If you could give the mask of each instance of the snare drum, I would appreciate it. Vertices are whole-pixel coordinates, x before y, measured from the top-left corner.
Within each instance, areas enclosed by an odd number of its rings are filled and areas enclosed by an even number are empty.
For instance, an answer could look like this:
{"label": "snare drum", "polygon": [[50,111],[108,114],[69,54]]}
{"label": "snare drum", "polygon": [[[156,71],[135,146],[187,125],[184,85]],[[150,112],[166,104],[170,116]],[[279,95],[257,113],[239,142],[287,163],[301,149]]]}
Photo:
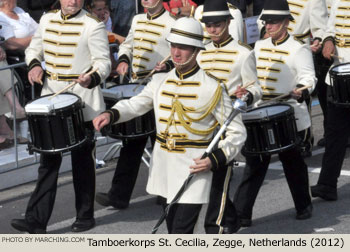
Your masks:
{"label": "snare drum", "polygon": [[[154,111],[152,110],[145,114],[123,123],[113,124],[109,130],[107,130],[107,135],[112,138],[121,139],[127,139],[134,138],[145,137],[154,133],[155,131],[155,122]],[[143,90],[144,86],[136,84],[122,84],[106,89],[102,90],[107,109],[111,108],[115,103],[122,99],[128,99],[138,94]],[[136,91],[134,89],[137,87]]]}
{"label": "snare drum", "polygon": [[243,121],[247,130],[247,139],[243,148],[243,153],[247,155],[272,154],[282,152],[296,145],[297,137],[297,129],[295,120],[293,107],[288,104],[276,104],[272,105],[255,108],[247,112],[242,114]]}
{"label": "snare drum", "polygon": [[350,107],[350,63],[346,63],[344,64],[337,65],[333,67],[332,67],[329,73],[330,74],[331,86],[330,84],[331,90],[330,88],[331,92],[330,95],[333,103],[336,105],[344,107]]}
{"label": "snare drum", "polygon": [[83,143],[86,139],[83,114],[82,110],[83,104],[80,97],[74,94],[64,93],[50,99],[51,95],[46,95],[32,101],[24,107],[27,115],[29,127],[31,135],[31,143],[29,143],[29,149],[30,153],[34,152],[45,153],[57,153],[69,151]]}

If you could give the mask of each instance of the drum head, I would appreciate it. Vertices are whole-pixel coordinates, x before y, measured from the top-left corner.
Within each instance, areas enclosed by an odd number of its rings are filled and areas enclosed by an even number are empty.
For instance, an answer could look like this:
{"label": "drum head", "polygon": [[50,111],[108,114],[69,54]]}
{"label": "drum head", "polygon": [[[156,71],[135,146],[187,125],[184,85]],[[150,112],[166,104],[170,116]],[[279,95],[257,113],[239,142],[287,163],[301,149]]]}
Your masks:
{"label": "drum head", "polygon": [[290,105],[286,104],[277,104],[273,105],[255,108],[247,112],[242,114],[243,121],[252,120],[260,120],[268,118],[274,117],[287,112],[291,110],[292,108]]}
{"label": "drum head", "polygon": [[51,95],[44,96],[34,100],[25,106],[25,109],[26,113],[50,113],[55,110],[65,108],[70,106],[75,103],[79,101],[80,98],[77,95],[67,93],[61,94],[60,94],[52,98],[51,99]]}
{"label": "drum head", "polygon": [[340,64],[335,66],[331,68],[330,72],[331,74],[344,75],[349,75],[350,73],[350,63],[346,63],[344,64]]}
{"label": "drum head", "polygon": [[107,89],[102,89],[103,96],[106,98],[109,98],[117,100],[128,98],[135,96],[141,92],[144,88],[144,86],[143,85],[133,84],[123,84],[121,85],[117,85]]}

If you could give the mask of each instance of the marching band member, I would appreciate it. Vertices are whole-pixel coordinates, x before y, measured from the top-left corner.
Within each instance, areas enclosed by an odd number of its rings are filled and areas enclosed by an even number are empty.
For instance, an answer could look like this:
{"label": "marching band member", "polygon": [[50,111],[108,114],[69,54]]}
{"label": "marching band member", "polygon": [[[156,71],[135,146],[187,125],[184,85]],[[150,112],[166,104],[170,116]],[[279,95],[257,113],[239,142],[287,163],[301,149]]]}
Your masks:
{"label": "marching band member", "polygon": [[[227,5],[226,0],[221,0],[213,1],[207,0],[204,4],[204,9],[203,16],[201,20],[205,25],[212,42],[206,45],[206,50],[199,53],[197,60],[201,68],[222,81],[225,85],[229,95],[233,98],[239,93],[239,97],[249,92],[248,101],[248,105],[260,99],[262,93],[257,78],[254,53],[251,48],[240,41],[236,41],[229,33],[228,27],[230,23],[231,16]],[[228,196],[229,183],[224,182],[229,181],[231,176],[231,165],[218,168],[213,174],[213,179],[208,208],[205,221],[205,229],[207,233],[223,233],[227,232],[231,233],[237,231],[240,226],[234,205]],[[245,88],[240,86],[253,82],[255,84]]]}
{"label": "marching band member", "polygon": [[[327,116],[325,134],[325,152],[322,161],[322,166],[319,178],[317,184],[311,187],[311,192],[313,197],[319,197],[325,200],[337,200],[337,181],[340,174],[344,158],[349,137],[350,121],[349,122],[350,110],[348,107],[339,107],[331,102],[327,104]],[[350,2],[346,1],[334,0],[331,7],[331,11],[327,26],[327,31],[324,41],[323,56],[329,60],[333,58],[334,61],[332,67],[339,64],[350,62],[350,44],[348,27],[350,27]],[[326,78],[326,83],[330,86],[330,77],[329,74]]]}
{"label": "marching band member", "polygon": [[[243,41],[244,35],[244,31],[243,33],[244,28],[243,17],[241,12],[232,2],[231,4],[229,0],[226,0],[227,4],[229,8],[230,13],[232,17],[232,19],[228,27],[229,32],[232,37],[237,41]],[[202,22],[203,9],[204,5],[201,5],[196,8],[195,14],[195,18],[200,21]],[[210,37],[207,32],[205,26],[203,26],[205,37],[207,41],[209,37]]]}
{"label": "marching band member", "polygon": [[[263,91],[263,100],[269,99],[291,91],[291,99],[286,100],[294,109],[297,127],[298,131],[298,135],[302,135],[304,130],[310,127],[311,121],[304,99],[314,87],[316,81],[312,56],[310,48],[301,41],[289,34],[287,29],[289,20],[293,20],[286,0],[270,0],[265,2],[264,8],[261,18],[265,23],[266,31],[270,37],[256,42],[254,50],[256,59],[258,77]],[[242,226],[250,226],[251,222],[253,206],[260,188],[264,180],[265,175],[271,159],[271,155],[267,154],[258,156],[247,156],[243,178],[236,192],[234,201]],[[298,147],[294,147],[279,154],[297,212],[296,219],[306,219],[311,217],[312,213],[312,208],[311,199],[309,193],[309,187],[307,166],[302,157]],[[302,92],[295,89],[299,86],[308,86],[312,84],[312,87]]]}
{"label": "marching band member", "polygon": [[166,219],[169,233],[192,233],[200,211],[202,204],[208,203],[212,177],[211,169],[215,170],[231,161],[240,150],[246,138],[246,131],[239,114],[228,126],[225,138],[218,142],[218,148],[206,158],[200,160],[201,156],[213,137],[213,132],[219,123],[223,122],[232,110],[231,100],[219,80],[202,70],[196,62],[196,57],[200,49],[204,49],[203,41],[203,32],[201,24],[192,17],[183,17],[176,21],[167,39],[171,44],[171,56],[176,68],[168,73],[157,73],[139,95],[135,96],[128,100],[119,101],[113,108],[94,119],[95,129],[99,130],[107,124],[123,122],[141,115],[154,108],[156,120],[157,138],[152,155],[151,164],[147,186],[147,192],[165,198],[167,203],[171,202],[190,172],[195,174],[188,187],[177,203],[171,207]]}
{"label": "marching band member", "polygon": [[[81,145],[71,151],[73,181],[75,192],[76,220],[71,227],[72,232],[81,232],[93,228],[95,224],[94,213],[95,181],[95,149],[94,130],[91,120],[104,110],[104,102],[101,90],[98,85],[110,74],[110,68],[109,49],[107,35],[104,24],[83,9],[84,0],[60,0],[61,10],[51,11],[41,17],[39,26],[29,46],[26,50],[26,62],[29,67],[28,78],[31,84],[40,83],[45,74],[40,63],[45,60],[46,69],[44,85],[41,94],[44,95],[58,92],[72,81],[77,81],[80,85],[73,86],[69,91],[81,97],[86,106],[83,110],[88,139]],[[13,219],[11,224],[16,230],[32,233],[46,233],[46,228],[53,209],[57,187],[58,172],[62,161],[62,154],[41,154],[40,159],[39,174],[36,187],[28,203],[24,219]],[[99,69],[91,75],[80,74],[92,69]]]}
{"label": "marching band member", "polygon": [[[157,70],[168,71],[174,67],[168,62],[162,66],[156,64],[163,60],[170,52],[169,43],[165,40],[175,20],[163,6],[163,0],[142,0],[142,5],[147,9],[147,13],[136,15],[133,20],[129,33],[125,40],[120,46],[118,54],[119,58],[117,67],[117,71],[120,75],[124,75],[128,73],[130,64],[132,69],[133,81],[141,81],[157,66]],[[96,201],[103,206],[112,206],[118,209],[124,209],[128,207],[137,177],[144,149],[147,143],[148,136],[137,138],[123,140],[123,146],[120,151],[120,155],[112,181],[112,185],[108,193],[102,193],[100,192],[96,194]],[[155,136],[151,136],[153,143]],[[129,158],[132,152],[133,158]]]}

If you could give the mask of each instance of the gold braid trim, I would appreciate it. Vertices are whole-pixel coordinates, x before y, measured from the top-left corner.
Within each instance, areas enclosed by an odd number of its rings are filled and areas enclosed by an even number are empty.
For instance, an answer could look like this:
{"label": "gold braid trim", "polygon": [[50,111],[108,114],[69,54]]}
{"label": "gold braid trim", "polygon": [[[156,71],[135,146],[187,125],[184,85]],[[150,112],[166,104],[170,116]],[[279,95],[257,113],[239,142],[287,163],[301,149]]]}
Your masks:
{"label": "gold braid trim", "polygon": [[[211,103],[207,104],[201,108],[198,109],[190,112],[185,110],[183,106],[180,101],[176,100],[173,103],[173,111],[175,111],[181,124],[185,129],[194,134],[201,135],[207,135],[213,131],[218,125],[219,123],[217,122],[209,128],[206,130],[200,130],[192,128],[187,124],[185,118],[189,121],[193,122],[197,122],[202,120],[210,114],[213,110],[221,98],[222,96],[222,89],[221,85],[218,85]],[[188,115],[188,113],[198,113],[203,111],[206,110],[204,114],[197,118],[194,118]]]}

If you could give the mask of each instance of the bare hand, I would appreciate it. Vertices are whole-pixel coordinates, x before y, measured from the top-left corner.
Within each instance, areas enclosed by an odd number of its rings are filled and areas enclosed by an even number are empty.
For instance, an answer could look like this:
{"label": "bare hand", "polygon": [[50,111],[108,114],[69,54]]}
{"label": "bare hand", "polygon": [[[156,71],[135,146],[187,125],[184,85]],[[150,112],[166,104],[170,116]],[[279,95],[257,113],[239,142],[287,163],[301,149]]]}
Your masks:
{"label": "bare hand", "polygon": [[101,114],[94,119],[93,118],[93,122],[94,128],[98,131],[100,131],[102,128],[110,123],[110,114],[108,113],[103,113]]}
{"label": "bare hand", "polygon": [[331,60],[332,56],[335,52],[335,47],[332,41],[331,40],[327,40],[324,44],[323,50],[322,51],[324,58]]}
{"label": "bare hand", "polygon": [[1,47],[0,48],[0,61],[2,61],[6,59],[6,54],[5,50]]}
{"label": "bare hand", "polygon": [[297,100],[301,98],[302,92],[303,91],[297,91],[297,89],[293,89],[293,90],[290,94],[293,99]]}
{"label": "bare hand", "polygon": [[317,39],[315,40],[314,40],[311,46],[311,49],[313,53],[317,53],[322,47],[322,45],[318,39]]}
{"label": "bare hand", "polygon": [[243,98],[241,97],[249,92],[244,88],[242,88],[242,87],[238,85],[236,91],[234,93],[235,96],[240,99],[241,98]]}
{"label": "bare hand", "polygon": [[84,74],[80,74],[80,76],[75,81],[81,85],[82,87],[87,88],[88,88],[91,82],[91,76],[89,75]]}
{"label": "bare hand", "polygon": [[167,70],[166,69],[166,64],[164,63],[160,65],[160,62],[157,62],[157,63],[154,69],[155,69],[156,72],[163,71]]}
{"label": "bare hand", "polygon": [[128,70],[128,66],[129,67],[127,63],[125,62],[121,62],[117,67],[117,69],[116,70],[119,75],[123,75],[127,74]]}
{"label": "bare hand", "polygon": [[207,157],[203,159],[202,159],[199,157],[192,160],[196,163],[195,164],[190,166],[190,173],[197,173],[209,171],[212,167],[212,165],[211,160]]}
{"label": "bare hand", "polygon": [[42,81],[43,73],[44,73],[42,68],[40,67],[42,66],[35,66],[35,67],[31,69],[28,73],[28,79],[31,85],[34,85],[34,83],[38,83],[43,84]]}

